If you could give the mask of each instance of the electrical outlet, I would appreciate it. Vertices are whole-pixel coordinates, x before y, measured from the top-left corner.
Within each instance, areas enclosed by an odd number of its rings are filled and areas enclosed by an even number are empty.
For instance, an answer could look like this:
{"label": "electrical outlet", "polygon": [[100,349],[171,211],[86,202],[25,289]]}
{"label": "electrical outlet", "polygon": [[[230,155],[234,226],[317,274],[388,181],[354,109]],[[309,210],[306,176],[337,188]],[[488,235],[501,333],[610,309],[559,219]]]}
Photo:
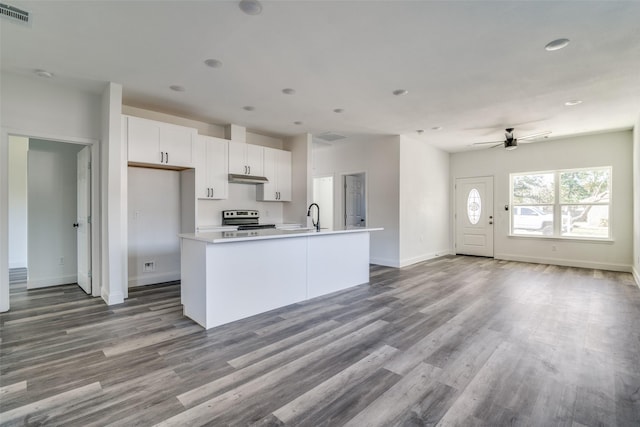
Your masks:
{"label": "electrical outlet", "polygon": [[143,272],[151,272],[155,271],[155,261],[150,261],[148,262],[144,262],[143,267]]}

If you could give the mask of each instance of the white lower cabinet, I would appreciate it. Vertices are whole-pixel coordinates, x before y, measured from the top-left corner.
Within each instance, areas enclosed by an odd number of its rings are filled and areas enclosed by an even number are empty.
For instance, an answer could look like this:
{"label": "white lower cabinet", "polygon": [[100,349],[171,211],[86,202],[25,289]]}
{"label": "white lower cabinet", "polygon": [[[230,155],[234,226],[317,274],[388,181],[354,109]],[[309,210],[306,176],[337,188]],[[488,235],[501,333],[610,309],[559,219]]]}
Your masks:
{"label": "white lower cabinet", "polygon": [[291,180],[291,153],[292,152],[264,147],[264,173],[269,182],[264,184],[258,184],[256,193],[258,201],[291,201]]}
{"label": "white lower cabinet", "polygon": [[196,148],[196,194],[198,199],[226,199],[228,196],[228,141],[223,139],[206,136],[198,136]]}

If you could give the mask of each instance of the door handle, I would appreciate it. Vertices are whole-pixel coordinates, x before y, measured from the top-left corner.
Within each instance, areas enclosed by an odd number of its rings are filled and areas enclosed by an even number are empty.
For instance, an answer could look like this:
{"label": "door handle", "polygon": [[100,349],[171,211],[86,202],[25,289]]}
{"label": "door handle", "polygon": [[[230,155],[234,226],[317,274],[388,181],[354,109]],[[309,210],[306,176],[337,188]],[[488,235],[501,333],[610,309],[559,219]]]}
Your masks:
{"label": "door handle", "polygon": [[73,223],[73,227],[76,228],[80,227],[79,226],[79,223]]}

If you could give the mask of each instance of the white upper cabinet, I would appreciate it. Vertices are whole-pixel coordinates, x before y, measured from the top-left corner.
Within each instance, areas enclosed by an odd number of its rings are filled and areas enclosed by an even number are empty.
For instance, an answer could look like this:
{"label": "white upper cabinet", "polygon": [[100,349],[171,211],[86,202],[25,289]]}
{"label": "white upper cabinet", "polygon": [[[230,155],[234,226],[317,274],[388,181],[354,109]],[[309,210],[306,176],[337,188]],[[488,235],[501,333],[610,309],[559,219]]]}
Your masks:
{"label": "white upper cabinet", "polygon": [[264,147],[264,175],[270,182],[258,185],[256,194],[259,201],[291,201],[291,189],[292,185],[291,170],[291,153],[287,151],[269,148]]}
{"label": "white upper cabinet", "polygon": [[263,165],[264,147],[235,141],[229,141],[229,173],[234,174],[260,176],[264,175]]}
{"label": "white upper cabinet", "polygon": [[128,162],[171,167],[180,167],[189,168],[194,166],[193,157],[193,147],[197,134],[196,129],[129,116],[125,116],[123,123],[126,127],[126,133],[128,148]]}
{"label": "white upper cabinet", "polygon": [[206,136],[198,136],[196,144],[195,154],[196,172],[196,196],[200,199],[226,199],[228,196],[228,150],[229,142],[223,139]]}

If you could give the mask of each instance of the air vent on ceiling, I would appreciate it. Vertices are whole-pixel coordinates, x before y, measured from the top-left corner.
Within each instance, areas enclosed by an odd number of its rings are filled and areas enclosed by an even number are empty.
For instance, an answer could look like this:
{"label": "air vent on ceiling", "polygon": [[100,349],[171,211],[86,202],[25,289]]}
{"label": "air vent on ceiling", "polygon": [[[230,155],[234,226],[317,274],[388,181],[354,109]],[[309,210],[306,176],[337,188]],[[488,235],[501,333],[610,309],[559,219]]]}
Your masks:
{"label": "air vent on ceiling", "polygon": [[29,24],[29,13],[20,9],[14,7],[6,4],[0,3],[0,16],[4,17],[13,21],[18,22],[25,24]]}
{"label": "air vent on ceiling", "polygon": [[315,136],[316,138],[321,139],[325,141],[331,142],[339,140],[344,139],[347,137],[336,133],[328,132],[326,132]]}

